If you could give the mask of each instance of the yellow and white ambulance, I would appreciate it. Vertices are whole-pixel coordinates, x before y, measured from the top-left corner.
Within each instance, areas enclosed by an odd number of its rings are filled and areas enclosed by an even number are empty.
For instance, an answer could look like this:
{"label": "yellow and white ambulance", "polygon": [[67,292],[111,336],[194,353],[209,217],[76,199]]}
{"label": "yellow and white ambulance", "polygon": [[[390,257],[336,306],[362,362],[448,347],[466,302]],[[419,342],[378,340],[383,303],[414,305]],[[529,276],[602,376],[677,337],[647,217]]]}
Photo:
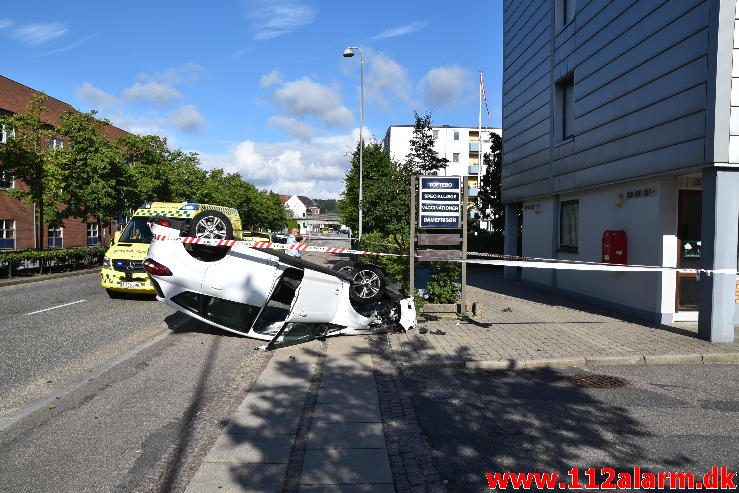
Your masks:
{"label": "yellow and white ambulance", "polygon": [[147,254],[152,238],[149,222],[156,219],[161,225],[179,230],[181,235],[214,239],[240,239],[242,235],[242,224],[237,210],[233,208],[204,204],[181,202],[152,202],[144,204],[135,211],[131,219],[121,231],[116,232],[110,247],[104,257],[101,278],[102,287],[106,290],[109,296],[114,297],[121,293],[144,294],[155,294],[155,289],[142,264]]}

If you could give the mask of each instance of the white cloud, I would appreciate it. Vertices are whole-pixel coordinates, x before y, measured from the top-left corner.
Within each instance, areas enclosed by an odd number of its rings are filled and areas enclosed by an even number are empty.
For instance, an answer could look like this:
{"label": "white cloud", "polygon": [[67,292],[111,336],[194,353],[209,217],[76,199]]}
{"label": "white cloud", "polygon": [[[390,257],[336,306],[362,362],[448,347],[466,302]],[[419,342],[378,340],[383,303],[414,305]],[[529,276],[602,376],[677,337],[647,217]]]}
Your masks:
{"label": "white cloud", "polygon": [[35,23],[23,24],[12,30],[11,37],[22,43],[32,46],[37,46],[65,35],[68,31],[67,24],[56,22],[43,22],[41,23]]}
{"label": "white cloud", "polygon": [[84,82],[75,89],[76,96],[83,101],[89,104],[95,109],[99,109],[109,107],[118,104],[118,98],[108,93],[88,82]]}
{"label": "white cloud", "polygon": [[259,86],[262,88],[267,88],[280,83],[281,81],[282,75],[279,70],[274,69],[270,72],[262,75],[260,79]]}
{"label": "white cloud", "polygon": [[201,65],[194,63],[186,63],[178,67],[169,68],[163,71],[152,74],[139,73],[139,78],[144,81],[158,81],[174,85],[185,84],[192,84],[202,78],[206,71]]}
{"label": "white cloud", "polygon": [[313,22],[318,12],[316,8],[297,0],[246,0],[243,5],[246,18],[250,21],[250,27],[255,41],[263,41],[275,38],[291,32],[303,26]]}
{"label": "white cloud", "polygon": [[410,101],[411,87],[407,70],[391,57],[379,52],[368,50],[367,64],[368,68],[365,78],[365,87],[368,98],[375,104],[386,110],[392,110],[397,99],[407,103]]}
{"label": "white cloud", "polygon": [[369,39],[378,40],[398,37],[406,35],[421,30],[427,26],[426,22],[415,21],[408,24],[399,26],[385,30],[380,33]]}
{"label": "white cloud", "polygon": [[310,141],[315,133],[317,129],[311,125],[291,117],[279,116],[273,116],[268,119],[268,125],[279,128],[302,141]]}
{"label": "white cloud", "polygon": [[203,117],[199,110],[193,105],[185,105],[172,112],[167,116],[172,125],[176,128],[186,132],[194,132],[200,129],[204,126],[205,122]]}
{"label": "white cloud", "polygon": [[182,94],[169,83],[151,80],[147,82],[137,82],[123,91],[123,96],[126,100],[131,101],[154,102],[162,105],[166,105],[178,100],[182,99]]}
{"label": "white cloud", "polygon": [[316,82],[306,77],[285,83],[274,92],[273,99],[288,115],[311,116],[316,118],[328,126],[336,127],[349,125],[353,118],[351,111],[343,104],[336,88],[330,87]]}
{"label": "white cloud", "polygon": [[0,19],[0,29],[5,29],[12,26],[13,25],[13,21],[9,19],[3,18],[4,19]]}
{"label": "white cloud", "polygon": [[345,174],[349,167],[349,155],[358,140],[358,128],[350,133],[314,138],[310,143],[296,141],[259,143],[248,140],[237,144],[231,153],[221,156],[201,154],[202,161],[209,167],[222,167],[229,172],[239,172],[244,179],[255,184],[258,188],[271,190],[277,193],[306,195],[312,198],[338,198],[342,190]]}
{"label": "white cloud", "polygon": [[89,41],[97,36],[97,34],[92,34],[79,39],[69,44],[56,48],[50,50],[45,52],[46,56],[47,55],[55,54],[65,52],[75,49],[85,44]]}
{"label": "white cloud", "polygon": [[465,93],[474,89],[475,85],[475,78],[473,73],[469,70],[457,65],[443,66],[431,69],[422,79],[419,84],[419,89],[423,94],[425,101],[433,107],[452,107],[458,104]]}

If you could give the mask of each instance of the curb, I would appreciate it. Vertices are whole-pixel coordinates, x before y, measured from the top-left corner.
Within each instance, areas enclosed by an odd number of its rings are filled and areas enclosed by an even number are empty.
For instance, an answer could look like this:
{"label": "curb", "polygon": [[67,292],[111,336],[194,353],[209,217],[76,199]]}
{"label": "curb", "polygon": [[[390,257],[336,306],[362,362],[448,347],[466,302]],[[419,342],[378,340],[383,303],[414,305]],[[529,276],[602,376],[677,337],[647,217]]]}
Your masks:
{"label": "curb", "polygon": [[41,274],[26,278],[14,278],[0,281],[0,288],[7,286],[17,285],[43,281],[47,280],[72,277],[99,272],[102,267],[98,267],[74,271],[51,274]]}
{"label": "curb", "polygon": [[605,366],[610,365],[653,365],[686,364],[698,365],[703,364],[739,364],[739,351],[733,352],[709,353],[701,354],[695,353],[655,354],[649,355],[615,356],[574,357],[562,358],[534,359],[475,360],[466,360],[455,364],[445,363],[415,363],[402,366],[406,367],[435,366],[451,367],[455,366],[473,369],[505,370],[514,369],[557,368],[576,366],[581,367]]}

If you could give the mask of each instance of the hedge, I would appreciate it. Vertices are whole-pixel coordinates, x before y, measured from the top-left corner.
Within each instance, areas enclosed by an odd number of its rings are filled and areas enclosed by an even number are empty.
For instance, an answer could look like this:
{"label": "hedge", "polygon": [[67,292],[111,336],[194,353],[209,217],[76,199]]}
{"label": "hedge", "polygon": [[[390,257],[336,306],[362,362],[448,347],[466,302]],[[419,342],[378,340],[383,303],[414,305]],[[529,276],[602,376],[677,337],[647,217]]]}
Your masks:
{"label": "hedge", "polygon": [[54,267],[73,268],[86,267],[100,265],[107,247],[102,246],[100,247],[80,247],[59,249],[41,250],[32,250],[5,252],[0,252],[0,271],[5,271],[8,277],[13,277],[13,272],[17,270],[21,265],[27,265],[28,263],[37,264],[40,273],[44,273],[44,267]]}

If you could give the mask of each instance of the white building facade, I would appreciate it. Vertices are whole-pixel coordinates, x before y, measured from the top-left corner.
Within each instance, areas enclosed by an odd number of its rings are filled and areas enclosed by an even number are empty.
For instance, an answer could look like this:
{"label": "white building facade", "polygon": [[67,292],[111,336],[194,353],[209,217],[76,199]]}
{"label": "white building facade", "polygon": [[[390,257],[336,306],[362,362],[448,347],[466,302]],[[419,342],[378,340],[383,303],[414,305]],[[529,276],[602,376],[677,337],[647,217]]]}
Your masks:
{"label": "white building facade", "polygon": [[[489,129],[483,128],[481,133],[477,127],[455,127],[445,125],[431,127],[435,143],[435,149],[440,158],[446,158],[449,162],[448,166],[438,173],[442,176],[460,176],[467,177],[470,197],[473,201],[479,188],[478,177],[483,177],[486,168],[482,164],[482,156],[490,150],[491,141],[490,137],[491,133],[501,134],[501,129]],[[393,125],[388,128],[383,143],[385,150],[393,160],[401,162],[406,160],[411,151],[411,141],[414,129],[414,125]]]}
{"label": "white building facade", "polygon": [[[520,278],[653,322],[698,321],[700,337],[717,342],[733,341],[737,304],[737,235],[739,220],[739,35],[736,0],[688,0],[609,2],[594,0],[504,0],[503,147],[503,199],[506,204],[506,253],[523,256],[602,262],[604,231],[617,231],[626,236],[627,264],[707,269],[715,272],[711,276],[673,272],[594,272],[521,269]],[[507,269],[508,278],[519,275],[515,270]]]}

